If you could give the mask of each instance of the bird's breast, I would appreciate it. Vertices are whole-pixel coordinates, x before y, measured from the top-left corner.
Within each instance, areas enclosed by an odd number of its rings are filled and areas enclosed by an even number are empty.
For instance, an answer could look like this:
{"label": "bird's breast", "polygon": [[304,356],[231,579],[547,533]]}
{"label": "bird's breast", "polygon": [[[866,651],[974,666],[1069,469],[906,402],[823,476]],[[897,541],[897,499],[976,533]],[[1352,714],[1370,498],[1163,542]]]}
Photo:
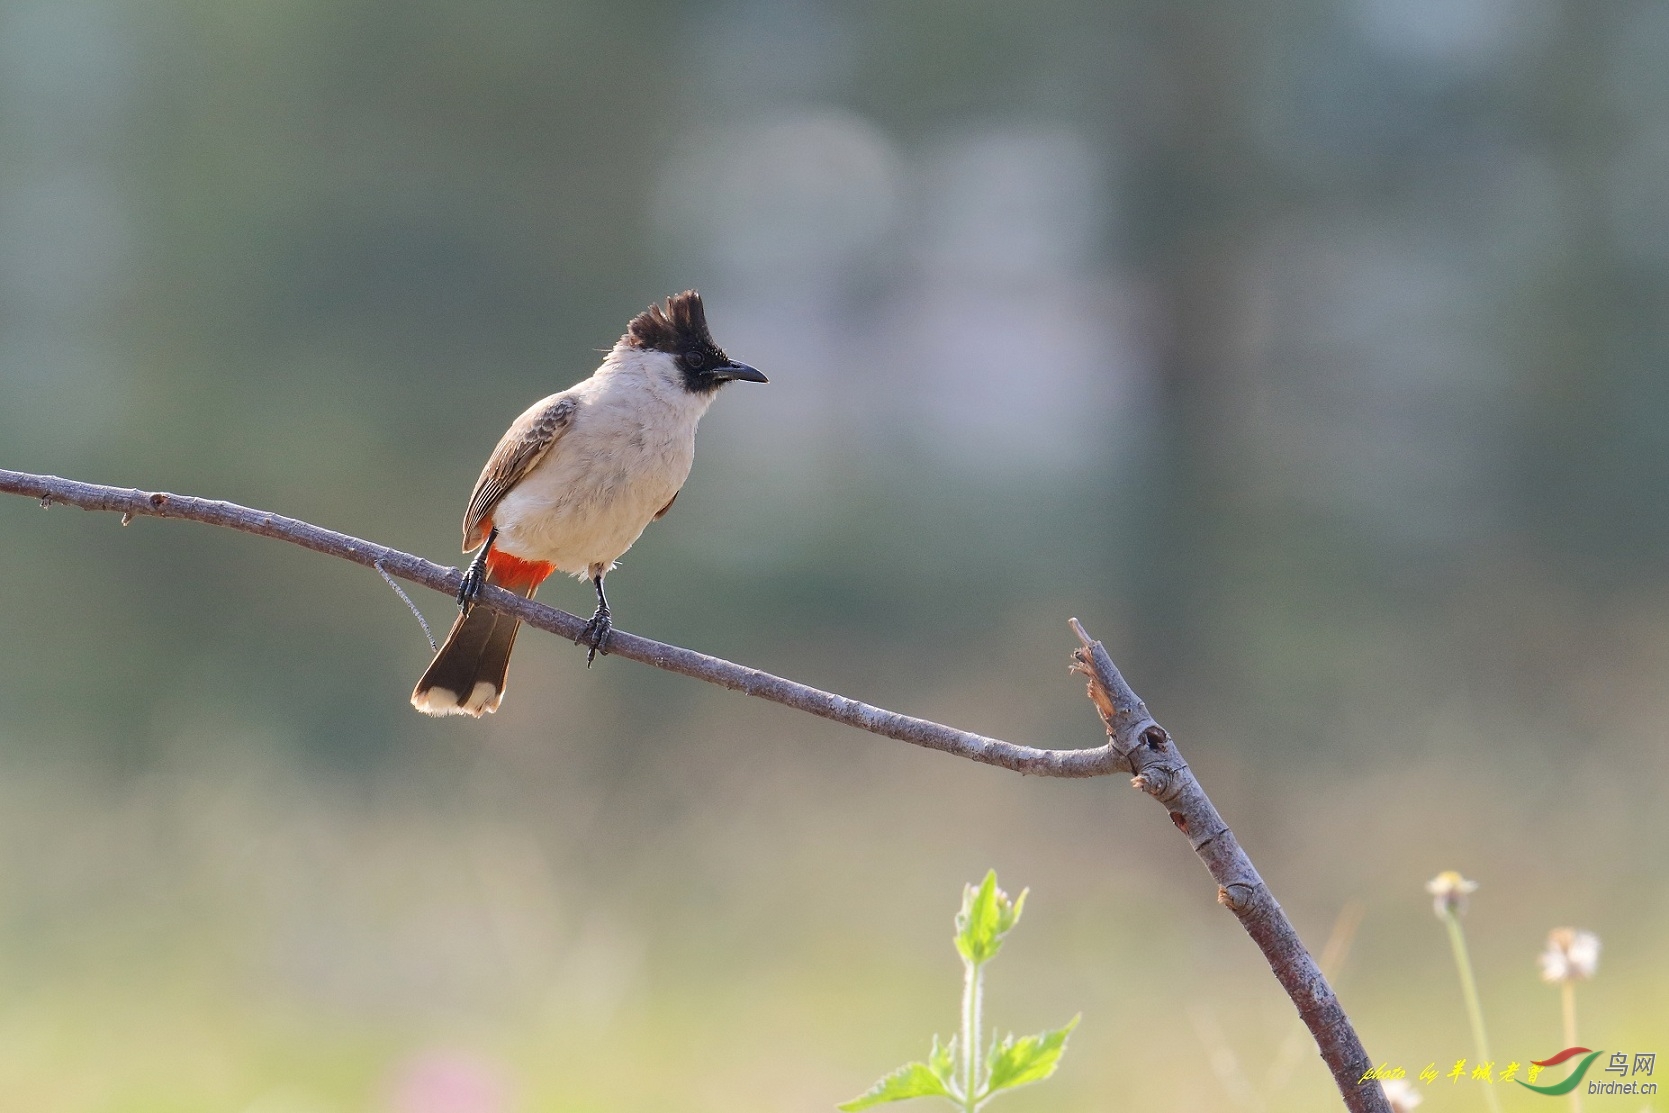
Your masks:
{"label": "bird's breast", "polygon": [[567,430],[538,464],[501,501],[492,516],[500,534],[497,546],[521,558],[548,561],[567,573],[584,576],[593,565],[609,566],[632,545],[655,515],[674,497],[687,478],[693,461],[695,421],[669,420],[660,408],[598,404],[582,407]]}

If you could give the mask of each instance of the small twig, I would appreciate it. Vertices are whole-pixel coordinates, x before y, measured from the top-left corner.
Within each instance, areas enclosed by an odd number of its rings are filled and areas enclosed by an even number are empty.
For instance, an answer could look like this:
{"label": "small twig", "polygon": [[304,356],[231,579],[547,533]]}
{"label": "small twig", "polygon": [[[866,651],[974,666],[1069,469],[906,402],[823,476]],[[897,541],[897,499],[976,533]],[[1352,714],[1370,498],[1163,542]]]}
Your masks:
{"label": "small twig", "polygon": [[[372,564],[388,585],[407,606],[419,623],[432,652],[438,652],[438,645],[424,616],[394,578],[387,573],[380,558]],[[124,515],[123,524],[126,525],[131,519],[131,513]]]}
{"label": "small twig", "polygon": [[1075,618],[1070,624],[1083,645],[1074,654],[1074,669],[1089,678],[1089,694],[1103,718],[1110,743],[1121,766],[1134,774],[1132,784],[1166,807],[1172,823],[1186,837],[1219,886],[1218,901],[1232,911],[1264,955],[1313,1037],[1351,1113],[1392,1113],[1379,1084],[1364,1077],[1373,1065],[1336,996],[1259,874],[1182,757],[1172,737],[1155,720],[1119,672],[1102,644],[1093,640]]}

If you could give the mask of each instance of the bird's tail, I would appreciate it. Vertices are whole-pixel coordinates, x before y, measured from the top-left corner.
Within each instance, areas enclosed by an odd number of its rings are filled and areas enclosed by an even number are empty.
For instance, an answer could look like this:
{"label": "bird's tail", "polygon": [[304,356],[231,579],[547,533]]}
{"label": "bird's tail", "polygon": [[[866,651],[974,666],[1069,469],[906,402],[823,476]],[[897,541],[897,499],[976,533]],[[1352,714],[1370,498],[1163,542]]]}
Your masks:
{"label": "bird's tail", "polygon": [[[505,689],[509,659],[519,627],[518,619],[478,604],[458,616],[445,641],[414,690],[410,701],[417,710],[433,716],[468,715],[477,717],[497,710]],[[486,581],[530,599],[540,582],[555,570],[547,563],[521,561],[495,549],[488,553]]]}

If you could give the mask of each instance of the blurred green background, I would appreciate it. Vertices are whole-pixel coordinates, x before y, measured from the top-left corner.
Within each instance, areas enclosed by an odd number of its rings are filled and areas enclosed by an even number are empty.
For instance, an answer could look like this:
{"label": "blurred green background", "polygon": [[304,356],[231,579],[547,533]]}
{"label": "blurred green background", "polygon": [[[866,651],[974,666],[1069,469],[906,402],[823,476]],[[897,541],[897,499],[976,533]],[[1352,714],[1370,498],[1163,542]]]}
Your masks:
{"label": "blurred green background", "polygon": [[[701,287],[720,343],[773,378],[717,400],[687,489],[609,581],[621,626],[1015,742],[1095,746],[1100,727],[1067,665],[1070,614],[1102,638],[1188,756],[1314,951],[1353,900],[1364,917],[1337,985],[1374,1058],[1411,1070],[1473,1054],[1445,940],[1421,884],[1448,867],[1482,882],[1466,922],[1500,1060],[1561,1048],[1558,997],[1532,960],[1552,926],[1589,927],[1605,941],[1599,977],[1577,995],[1585,1044],[1669,1053],[1669,750],[1669,65],[1669,7],[1646,0],[1470,0],[604,3],[599,0],[0,0],[0,466],[238,500],[454,563],[461,506],[498,433],[528,402],[577,381],[650,298]],[[373,573],[280,544],[186,523],[134,522],[5,498],[0,519],[0,1110],[254,1113],[827,1110],[954,1027],[960,971],[948,940],[961,885],[991,868],[1033,897],[991,980],[991,1020],[1025,1032],[1085,1014],[1058,1077],[1003,1104],[1026,1110],[1325,1110],[1338,1100],[1308,1052],[1282,1088],[1265,1084],[1295,1023],[1291,1008],[1165,816],[1116,777],[1083,784],[1026,779],[875,738],[681,679],[524,633],[504,710],[486,722],[425,721],[405,701],[429,654],[410,615]],[[1426,1110],[1481,1109],[1480,1084],[1441,1083]],[[589,590],[562,580],[543,599],[588,614]],[[442,626],[451,604],[426,592],[417,601]],[[1512,1086],[1508,1109],[1553,1107]]]}

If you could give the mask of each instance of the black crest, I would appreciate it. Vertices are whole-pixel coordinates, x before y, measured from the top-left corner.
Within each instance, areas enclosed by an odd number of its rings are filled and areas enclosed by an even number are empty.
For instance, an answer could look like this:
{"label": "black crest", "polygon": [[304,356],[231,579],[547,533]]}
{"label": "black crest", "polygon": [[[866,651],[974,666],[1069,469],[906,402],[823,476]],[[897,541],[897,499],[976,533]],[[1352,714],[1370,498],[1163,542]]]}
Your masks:
{"label": "black crest", "polygon": [[653,304],[630,321],[624,341],[632,347],[655,350],[678,356],[695,353],[722,358],[723,354],[709,333],[702,299],[697,291],[689,290],[666,298],[665,305]]}
{"label": "black crest", "polygon": [[734,366],[709,333],[701,297],[695,290],[689,290],[666,298],[664,305],[654,303],[631,320],[623,340],[629,347],[659,351],[675,357],[684,377],[685,386],[694,393],[710,393],[734,376],[731,372]]}

